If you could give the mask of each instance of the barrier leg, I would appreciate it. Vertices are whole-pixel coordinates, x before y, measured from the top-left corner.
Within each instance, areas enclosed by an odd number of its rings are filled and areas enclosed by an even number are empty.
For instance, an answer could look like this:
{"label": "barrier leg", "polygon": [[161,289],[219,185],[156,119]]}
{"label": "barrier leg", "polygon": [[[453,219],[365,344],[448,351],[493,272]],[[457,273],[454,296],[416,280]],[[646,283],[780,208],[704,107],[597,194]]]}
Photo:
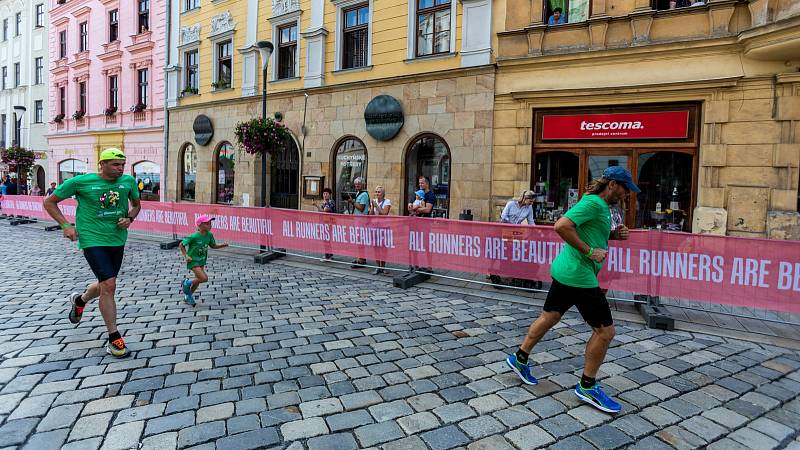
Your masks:
{"label": "barrier leg", "polygon": [[660,304],[659,296],[640,295],[636,295],[635,300],[645,300],[647,304],[638,303],[637,306],[645,321],[649,328],[666,330],[669,331],[674,331],[674,319]]}
{"label": "barrier leg", "polygon": [[414,271],[410,271],[393,277],[393,286],[403,289],[407,289],[430,279],[431,277],[430,275],[421,273]]}

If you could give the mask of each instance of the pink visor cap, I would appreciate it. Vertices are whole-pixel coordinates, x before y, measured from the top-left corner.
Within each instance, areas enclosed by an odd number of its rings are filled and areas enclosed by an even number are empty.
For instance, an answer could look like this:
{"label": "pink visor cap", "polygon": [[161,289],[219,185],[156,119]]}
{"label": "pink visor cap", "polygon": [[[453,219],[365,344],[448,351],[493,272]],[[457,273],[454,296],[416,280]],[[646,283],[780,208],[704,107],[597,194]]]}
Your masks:
{"label": "pink visor cap", "polygon": [[216,220],[208,215],[203,214],[203,215],[198,216],[195,220],[196,225],[198,226],[203,223],[212,222],[210,221]]}

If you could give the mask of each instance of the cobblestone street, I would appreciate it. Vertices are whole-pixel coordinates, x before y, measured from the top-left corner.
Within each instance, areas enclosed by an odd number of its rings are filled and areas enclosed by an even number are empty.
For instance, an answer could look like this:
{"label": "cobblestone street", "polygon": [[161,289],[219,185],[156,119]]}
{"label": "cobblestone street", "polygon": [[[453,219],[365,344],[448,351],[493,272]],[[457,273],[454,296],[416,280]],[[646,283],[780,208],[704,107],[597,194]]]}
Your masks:
{"label": "cobblestone street", "polygon": [[789,448],[800,449],[800,351],[695,333],[651,330],[640,324],[617,321],[617,333],[599,378],[607,392],[622,402],[624,411],[614,417],[579,402],[572,391],[582,371],[584,346],[591,330],[574,310],[535,348],[537,386],[524,386],[502,361],[516,347],[539,308],[436,290],[392,288],[389,278],[344,277],[321,266],[316,272],[278,262],[260,266],[247,257],[211,251],[208,284],[201,286],[197,307],[184,305],[178,287],[186,272],[176,251],[160,251],[155,241],[130,240],[118,284],[119,327],[134,355],[121,361],[105,354],[105,329],[95,302],[89,305],[79,326],[68,323],[66,295],[81,290],[93,277],[81,253],[58,232],[44,233],[42,226],[12,227],[0,223],[0,275],[0,448],[71,449],[215,449],[282,448],[310,450],[364,448],[403,449],[612,449],[707,448],[719,450]]}

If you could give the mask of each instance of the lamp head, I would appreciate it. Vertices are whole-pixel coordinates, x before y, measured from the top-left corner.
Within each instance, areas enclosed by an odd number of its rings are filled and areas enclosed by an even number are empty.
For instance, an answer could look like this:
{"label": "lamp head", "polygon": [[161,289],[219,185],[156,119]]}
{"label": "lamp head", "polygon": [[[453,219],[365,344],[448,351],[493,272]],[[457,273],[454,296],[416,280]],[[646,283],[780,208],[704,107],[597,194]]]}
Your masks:
{"label": "lamp head", "polygon": [[258,41],[255,45],[259,51],[261,59],[262,65],[262,69],[266,69],[269,59],[274,49],[274,45],[269,41]]}

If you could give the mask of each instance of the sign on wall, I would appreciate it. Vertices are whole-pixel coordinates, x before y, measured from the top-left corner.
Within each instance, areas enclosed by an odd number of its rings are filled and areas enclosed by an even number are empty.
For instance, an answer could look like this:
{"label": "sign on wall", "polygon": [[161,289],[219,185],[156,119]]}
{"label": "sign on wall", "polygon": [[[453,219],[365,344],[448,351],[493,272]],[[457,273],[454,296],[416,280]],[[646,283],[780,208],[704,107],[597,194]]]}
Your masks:
{"label": "sign on wall", "polygon": [[197,144],[203,146],[209,143],[213,135],[213,127],[210,118],[204,115],[198,115],[194,121],[193,126],[193,130],[195,134],[195,140]]}
{"label": "sign on wall", "polygon": [[404,117],[400,103],[394,97],[387,95],[379,95],[371,100],[368,104],[364,113],[364,117],[368,134],[377,140],[382,141],[387,141],[392,139],[398,134],[404,123]]}
{"label": "sign on wall", "polygon": [[593,114],[559,115],[544,115],[542,123],[542,140],[588,140],[631,139],[684,139],[688,137],[689,127],[689,110],[677,111],[626,113]]}

